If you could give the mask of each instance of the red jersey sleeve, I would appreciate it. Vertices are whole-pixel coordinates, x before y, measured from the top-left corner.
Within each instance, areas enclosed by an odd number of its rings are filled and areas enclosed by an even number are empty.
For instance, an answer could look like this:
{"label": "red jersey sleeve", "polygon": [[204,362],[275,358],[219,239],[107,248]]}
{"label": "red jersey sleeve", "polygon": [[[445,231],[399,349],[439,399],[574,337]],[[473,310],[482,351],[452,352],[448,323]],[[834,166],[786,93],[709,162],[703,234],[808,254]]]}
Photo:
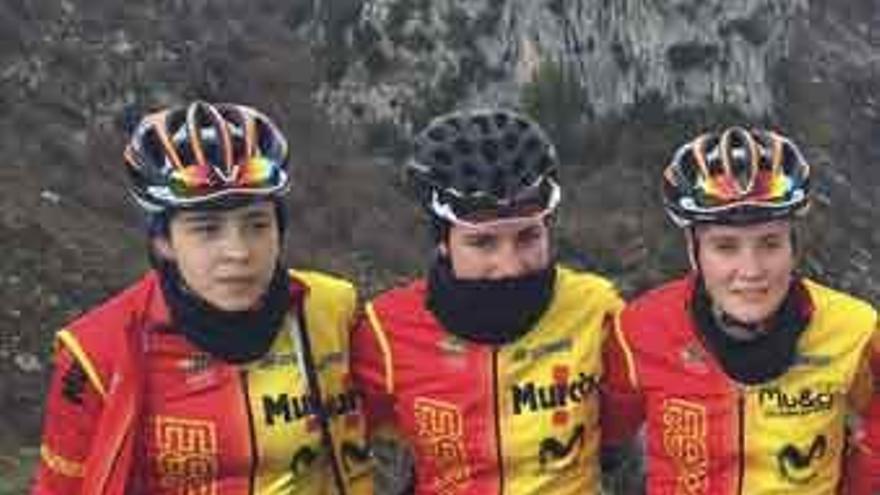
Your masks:
{"label": "red jersey sleeve", "polygon": [[607,318],[605,323],[606,339],[603,348],[603,361],[601,433],[603,446],[617,446],[631,439],[637,432],[644,419],[644,412],[642,398],[638,389],[633,358],[622,327],[622,316],[619,312],[617,316]]}
{"label": "red jersey sleeve", "polygon": [[390,426],[393,422],[393,383],[392,358],[388,340],[371,304],[367,304],[364,312],[352,333],[351,351],[352,355],[352,371],[355,383],[363,400],[369,435],[374,434],[384,426]]}
{"label": "red jersey sleeve", "polygon": [[103,398],[90,381],[82,365],[64,348],[59,346],[56,356],[45,407],[43,434],[39,460],[31,495],[52,495],[79,494],[86,460],[91,448],[92,439],[102,407]]}
{"label": "red jersey sleeve", "polygon": [[871,382],[873,387],[867,410],[863,416],[860,429],[856,432],[849,467],[848,493],[855,495],[869,495],[880,493],[880,327],[872,338],[869,357]]}

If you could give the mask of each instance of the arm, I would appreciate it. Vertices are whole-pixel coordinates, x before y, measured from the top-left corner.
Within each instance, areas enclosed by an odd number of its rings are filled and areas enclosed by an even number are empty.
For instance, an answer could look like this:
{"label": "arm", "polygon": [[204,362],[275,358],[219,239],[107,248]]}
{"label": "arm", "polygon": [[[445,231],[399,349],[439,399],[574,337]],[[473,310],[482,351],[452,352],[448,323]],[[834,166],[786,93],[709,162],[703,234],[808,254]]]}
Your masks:
{"label": "arm", "polygon": [[46,402],[42,443],[40,451],[41,458],[37,468],[31,495],[50,495],[79,494],[84,473],[84,467],[90,450],[97,419],[101,414],[103,398],[89,379],[82,365],[63,347],[59,346],[56,353],[54,369]]}
{"label": "arm", "polygon": [[642,398],[638,385],[633,355],[626,340],[623,325],[625,321],[625,311],[614,318],[608,318],[605,325],[607,334],[603,349],[602,412],[601,419],[603,448],[619,446],[632,440],[640,427],[644,419],[644,412]]}
{"label": "arm", "polygon": [[384,332],[374,312],[372,305],[368,304],[353,333],[351,346],[352,358],[352,373],[356,387],[362,398],[370,436],[374,435],[388,427],[393,425],[394,416],[393,409],[393,382],[390,345]]}
{"label": "arm", "polygon": [[376,463],[375,473],[377,493],[387,493],[404,494],[413,492],[414,466],[411,454],[395,433],[394,392],[392,357],[390,343],[372,306],[368,304],[365,312],[354,330],[351,347],[352,351],[352,371],[356,385],[362,398],[366,417],[368,434]]}
{"label": "arm", "polygon": [[848,467],[846,493],[853,495],[869,495],[880,492],[880,326],[874,334],[870,345],[863,359],[856,382],[850,395],[850,399],[856,411],[861,411],[861,421],[856,425]]}

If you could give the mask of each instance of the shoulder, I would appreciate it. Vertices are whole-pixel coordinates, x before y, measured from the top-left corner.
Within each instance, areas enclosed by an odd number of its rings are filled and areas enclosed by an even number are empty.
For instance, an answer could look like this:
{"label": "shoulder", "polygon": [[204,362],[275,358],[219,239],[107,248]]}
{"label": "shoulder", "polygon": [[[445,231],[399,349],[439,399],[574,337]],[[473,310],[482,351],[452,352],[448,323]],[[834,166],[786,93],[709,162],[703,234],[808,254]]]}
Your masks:
{"label": "shoulder", "polygon": [[83,315],[61,329],[56,335],[56,346],[68,353],[82,366],[90,380],[101,395],[105,395],[109,384],[109,376],[117,366],[122,355],[121,350],[127,348],[127,337],[129,332],[139,330],[142,325],[146,324],[152,308],[156,307],[157,299],[161,299],[158,278],[155,273],[150,272],[134,284]]}
{"label": "shoulder", "polygon": [[160,293],[158,275],[153,272],[149,272],[136,282],[99,305],[93,308],[72,322],[65,326],[65,330],[75,335],[79,338],[88,340],[94,336],[100,339],[106,339],[108,335],[112,335],[113,330],[125,328],[134,323],[148,311],[154,298]]}
{"label": "shoulder", "polygon": [[625,313],[634,314],[657,311],[661,308],[674,308],[679,307],[684,308],[690,299],[693,288],[693,279],[690,277],[683,277],[665,283],[649,290],[628,302],[624,311]]}
{"label": "shoulder", "polygon": [[[808,279],[804,278],[802,282],[807,291],[813,311],[811,318],[817,329],[821,329],[821,333],[829,332],[839,338],[843,335],[847,335],[862,342],[875,332],[878,324],[878,315],[876,309],[869,303],[852,295],[836,290]],[[839,329],[846,329],[846,333],[840,334]]]}
{"label": "shoulder", "polygon": [[802,281],[808,292],[811,301],[817,310],[824,311],[833,310],[842,314],[847,314],[853,317],[857,316],[877,319],[877,314],[875,308],[868,302],[854,296],[819,283],[805,277]]}
{"label": "shoulder", "polygon": [[347,325],[355,316],[357,309],[357,292],[353,283],[340,277],[316,271],[289,270],[292,282],[301,286],[302,291],[298,297],[302,297],[307,320],[313,321],[312,325],[322,327],[326,325],[343,323]]}
{"label": "shoulder", "polygon": [[635,334],[645,332],[656,332],[658,328],[677,327],[685,324],[689,317],[688,307],[693,289],[693,279],[689,277],[684,277],[663,284],[648,291],[628,302],[620,313],[619,320],[619,327],[626,334]]}
{"label": "shoulder", "polygon": [[427,295],[427,283],[425,279],[420,278],[392,288],[377,295],[370,303],[374,308],[389,309],[393,310],[399,308],[413,308],[424,307],[425,302]]}
{"label": "shoulder", "polygon": [[426,305],[427,295],[427,282],[423,279],[417,279],[390,289],[379,294],[367,304],[366,311],[367,319],[373,329],[394,339],[403,335],[408,338],[417,333],[421,335],[423,330],[430,329],[439,330],[439,324]]}
{"label": "shoulder", "polygon": [[565,265],[556,264],[556,293],[559,297],[576,296],[581,302],[588,301],[602,305],[608,305],[616,308],[622,305],[622,300],[613,282],[607,278],[596,273],[574,269]]}
{"label": "shoulder", "polygon": [[565,285],[576,286],[586,290],[601,293],[617,294],[617,291],[612,281],[606,277],[593,272],[576,269],[563,264],[556,264],[557,279],[561,285]]}
{"label": "shoulder", "polygon": [[318,271],[290,270],[289,274],[293,282],[301,285],[304,289],[304,295],[307,305],[328,305],[334,307],[345,307],[349,311],[353,311],[357,303],[357,291],[353,283],[343,278]]}
{"label": "shoulder", "polygon": [[352,282],[341,277],[318,271],[302,270],[289,270],[289,275],[292,280],[302,283],[310,291],[326,291],[336,293],[354,293],[356,289]]}

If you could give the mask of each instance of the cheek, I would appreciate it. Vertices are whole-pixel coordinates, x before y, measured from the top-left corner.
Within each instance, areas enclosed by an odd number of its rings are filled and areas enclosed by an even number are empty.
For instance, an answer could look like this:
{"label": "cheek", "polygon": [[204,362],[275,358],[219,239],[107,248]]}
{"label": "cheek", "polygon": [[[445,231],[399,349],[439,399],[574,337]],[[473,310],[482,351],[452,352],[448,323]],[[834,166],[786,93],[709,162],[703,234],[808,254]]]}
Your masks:
{"label": "cheek", "polygon": [[734,271],[726,266],[719,260],[713,260],[711,256],[702,256],[700,259],[700,273],[707,290],[714,299],[724,294],[722,293],[732,281]]}
{"label": "cheek", "polygon": [[201,252],[196,255],[189,253],[182,253],[178,252],[176,259],[177,266],[184,278],[191,285],[197,285],[199,280],[209,271],[210,261],[209,253],[205,252]]}
{"label": "cheek", "polygon": [[487,257],[467,248],[461,247],[450,250],[449,257],[453,273],[457,278],[466,279],[482,278],[488,270],[489,264],[487,261]]}
{"label": "cheek", "polygon": [[275,266],[279,263],[281,254],[281,248],[279,242],[277,240],[267,246],[264,253],[262,262],[266,270],[270,272],[274,270]]}

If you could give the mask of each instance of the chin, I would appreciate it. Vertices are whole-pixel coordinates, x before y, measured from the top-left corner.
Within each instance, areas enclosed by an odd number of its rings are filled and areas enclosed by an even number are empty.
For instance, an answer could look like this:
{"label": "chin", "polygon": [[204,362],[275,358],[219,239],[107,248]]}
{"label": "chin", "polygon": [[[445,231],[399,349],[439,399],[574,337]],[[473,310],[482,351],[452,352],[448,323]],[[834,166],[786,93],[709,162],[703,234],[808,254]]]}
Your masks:
{"label": "chin", "polygon": [[737,308],[727,313],[732,317],[744,323],[754,324],[762,322],[768,319],[775,311],[764,308]]}
{"label": "chin", "polygon": [[217,300],[210,302],[220,310],[232,312],[243,311],[253,308],[257,301],[257,298],[249,297],[226,297],[219,300]]}

